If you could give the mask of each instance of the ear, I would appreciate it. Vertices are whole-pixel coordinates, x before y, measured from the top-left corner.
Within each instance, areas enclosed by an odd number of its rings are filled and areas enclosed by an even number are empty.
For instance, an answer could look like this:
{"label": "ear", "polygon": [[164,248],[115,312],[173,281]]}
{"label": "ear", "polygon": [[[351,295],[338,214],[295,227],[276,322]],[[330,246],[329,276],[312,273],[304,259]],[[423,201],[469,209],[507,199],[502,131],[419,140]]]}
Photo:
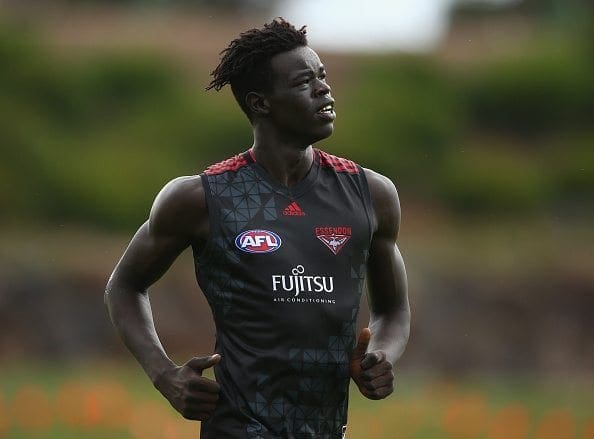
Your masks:
{"label": "ear", "polygon": [[246,105],[252,114],[259,115],[265,115],[269,113],[270,109],[269,102],[263,94],[255,92],[248,92],[245,98]]}

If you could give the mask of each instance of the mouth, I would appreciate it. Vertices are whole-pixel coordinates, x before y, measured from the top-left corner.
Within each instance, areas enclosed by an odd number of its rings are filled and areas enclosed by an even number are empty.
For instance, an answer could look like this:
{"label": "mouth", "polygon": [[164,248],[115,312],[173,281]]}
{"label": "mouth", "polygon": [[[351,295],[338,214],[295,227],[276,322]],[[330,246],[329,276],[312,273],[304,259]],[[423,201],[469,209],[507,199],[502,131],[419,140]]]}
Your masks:
{"label": "mouth", "polygon": [[325,118],[331,119],[333,120],[336,116],[334,109],[334,102],[333,100],[331,101],[326,103],[316,111],[316,114],[319,115],[323,116]]}

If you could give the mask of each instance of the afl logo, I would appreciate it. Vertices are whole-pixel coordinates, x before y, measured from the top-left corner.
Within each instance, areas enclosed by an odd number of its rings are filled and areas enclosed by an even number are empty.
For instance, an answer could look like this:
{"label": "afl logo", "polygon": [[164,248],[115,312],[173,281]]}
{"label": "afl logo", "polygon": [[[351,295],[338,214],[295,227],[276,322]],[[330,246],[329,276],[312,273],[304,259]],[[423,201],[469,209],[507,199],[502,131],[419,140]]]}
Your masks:
{"label": "afl logo", "polygon": [[267,253],[275,251],[280,247],[282,242],[280,237],[276,233],[266,230],[248,230],[238,235],[235,240],[236,247],[245,252],[252,253]]}

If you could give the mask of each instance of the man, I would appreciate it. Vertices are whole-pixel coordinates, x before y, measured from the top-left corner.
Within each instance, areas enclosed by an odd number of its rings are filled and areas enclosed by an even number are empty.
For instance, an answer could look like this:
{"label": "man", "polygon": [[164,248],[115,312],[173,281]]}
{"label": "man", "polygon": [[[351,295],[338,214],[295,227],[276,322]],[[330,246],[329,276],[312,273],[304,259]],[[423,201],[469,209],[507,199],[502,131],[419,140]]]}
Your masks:
{"label": "man", "polygon": [[[114,271],[107,286],[106,301],[113,322],[123,340],[162,395],[187,419],[201,420],[201,438],[343,438],[346,430],[349,377],[354,380],[362,394],[371,399],[383,399],[393,391],[394,367],[408,340],[410,318],[404,265],[396,245],[400,216],[397,192],[391,181],[379,174],[313,148],[312,144],[332,135],[335,117],[334,104],[324,67],[316,53],[307,45],[305,28],[297,29],[280,18],[260,28],[241,33],[224,51],[209,88],[219,89],[228,84],[253,127],[254,141],[250,150],[210,167],[199,176],[182,177],[169,182],[157,196],[147,222],[140,227]],[[167,357],[154,327],[147,290],[189,245],[193,250],[198,282],[209,302],[216,325],[216,355],[193,358],[180,367]],[[367,280],[371,319],[355,344],[356,319],[365,276]],[[213,366],[216,380],[201,377],[204,370]]]}

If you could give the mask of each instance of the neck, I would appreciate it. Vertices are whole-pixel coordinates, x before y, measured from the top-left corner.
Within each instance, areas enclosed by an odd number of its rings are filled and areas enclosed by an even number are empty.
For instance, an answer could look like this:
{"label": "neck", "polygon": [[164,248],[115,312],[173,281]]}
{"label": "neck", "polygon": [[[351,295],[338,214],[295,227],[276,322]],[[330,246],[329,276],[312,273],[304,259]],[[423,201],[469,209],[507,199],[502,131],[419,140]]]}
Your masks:
{"label": "neck", "polygon": [[268,133],[264,133],[256,129],[254,131],[254,143],[252,149],[256,162],[264,168],[273,177],[285,186],[290,187],[298,183],[304,178],[311,167],[313,160],[312,148],[311,144],[306,144],[296,141],[288,141]]}

